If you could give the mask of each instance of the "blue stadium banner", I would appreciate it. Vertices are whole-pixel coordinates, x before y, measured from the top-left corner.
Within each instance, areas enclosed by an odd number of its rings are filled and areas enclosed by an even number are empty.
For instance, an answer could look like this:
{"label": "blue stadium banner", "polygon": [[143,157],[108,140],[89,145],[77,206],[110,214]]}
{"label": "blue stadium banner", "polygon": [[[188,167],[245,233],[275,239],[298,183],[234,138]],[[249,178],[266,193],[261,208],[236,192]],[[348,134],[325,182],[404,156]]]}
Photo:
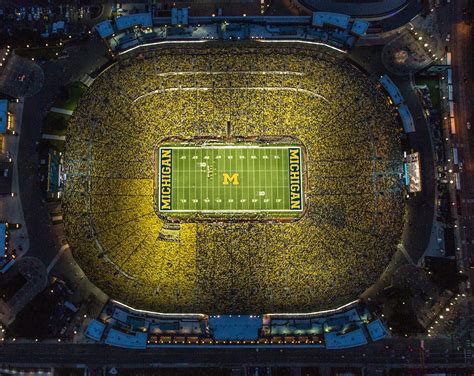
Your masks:
{"label": "blue stadium banner", "polygon": [[303,207],[302,188],[301,153],[301,148],[288,148],[289,162],[289,177],[290,199],[290,210],[302,211]]}
{"label": "blue stadium banner", "polygon": [[172,148],[160,148],[159,159],[159,211],[168,211],[172,210]]}

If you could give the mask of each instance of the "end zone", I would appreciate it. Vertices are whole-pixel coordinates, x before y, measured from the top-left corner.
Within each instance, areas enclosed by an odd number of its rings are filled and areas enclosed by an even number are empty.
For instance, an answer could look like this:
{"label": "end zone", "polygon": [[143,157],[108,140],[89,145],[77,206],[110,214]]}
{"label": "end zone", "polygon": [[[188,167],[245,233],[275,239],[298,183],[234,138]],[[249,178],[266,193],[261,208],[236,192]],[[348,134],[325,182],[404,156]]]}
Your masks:
{"label": "end zone", "polygon": [[158,176],[159,185],[158,189],[159,195],[159,211],[172,211],[172,148],[167,147],[163,147],[159,149],[159,178]]}

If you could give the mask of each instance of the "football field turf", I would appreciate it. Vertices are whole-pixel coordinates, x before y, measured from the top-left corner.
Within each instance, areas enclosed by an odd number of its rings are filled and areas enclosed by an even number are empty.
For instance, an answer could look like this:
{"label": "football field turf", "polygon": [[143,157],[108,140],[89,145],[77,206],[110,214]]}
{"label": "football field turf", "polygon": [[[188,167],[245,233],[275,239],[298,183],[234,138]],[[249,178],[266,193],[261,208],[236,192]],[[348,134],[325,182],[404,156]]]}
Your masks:
{"label": "football field turf", "polygon": [[254,145],[213,145],[211,146],[164,146],[159,148],[157,161],[158,165],[158,207],[160,212],[177,213],[244,213],[273,212],[281,214],[298,215],[303,209],[303,161],[301,146],[275,145],[266,146]]}

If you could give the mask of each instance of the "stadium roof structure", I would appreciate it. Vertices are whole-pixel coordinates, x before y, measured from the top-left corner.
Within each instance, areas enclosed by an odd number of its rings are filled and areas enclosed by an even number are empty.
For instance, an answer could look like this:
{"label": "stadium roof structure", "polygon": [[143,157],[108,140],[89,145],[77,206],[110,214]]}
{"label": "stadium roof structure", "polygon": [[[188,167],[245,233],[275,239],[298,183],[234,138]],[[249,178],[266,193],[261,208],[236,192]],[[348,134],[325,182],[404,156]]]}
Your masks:
{"label": "stadium roof structure", "polygon": [[380,78],[380,82],[391,98],[394,105],[399,105],[403,102],[403,98],[399,90],[395,84],[393,82],[388,75],[385,75]]}
{"label": "stadium roof structure", "polygon": [[52,33],[57,33],[61,31],[64,31],[65,27],[65,22],[63,21],[57,21],[52,24]]}
{"label": "stadium roof structure", "polygon": [[404,131],[406,133],[416,132],[415,131],[415,127],[413,118],[406,104],[403,104],[399,106],[398,111],[399,114],[403,125]]}
{"label": "stadium roof structure", "polygon": [[[151,13],[140,13],[118,17],[113,20],[100,22],[96,26],[96,30],[101,37],[107,40],[112,50],[118,50],[122,53],[135,49],[141,46],[148,47],[155,44],[170,43],[182,43],[186,41],[204,42],[208,40],[245,40],[256,39],[260,41],[275,40],[282,42],[300,40],[304,43],[320,43],[342,51],[346,48],[352,48],[357,39],[365,35],[370,25],[368,21],[356,18],[352,19],[348,14],[325,12],[315,12],[311,15],[305,16],[201,16],[195,17],[189,16],[187,8],[182,9],[172,8],[169,17],[153,17]],[[222,27],[215,26],[220,23]]]}
{"label": "stadium roof structure", "polygon": [[6,224],[4,223],[0,223],[0,242],[1,252],[0,257],[4,257],[6,253],[6,246],[5,248],[6,241]]}
{"label": "stadium roof structure", "polygon": [[146,28],[153,26],[152,15],[151,13],[139,13],[131,15],[123,16],[116,18],[115,22],[118,30],[122,30],[130,28],[134,26],[138,26],[139,25]]}
{"label": "stadium roof structure", "polygon": [[1,135],[6,133],[8,117],[8,100],[6,99],[0,99],[0,131]]}
{"label": "stadium roof structure", "polygon": [[351,30],[352,33],[357,35],[358,36],[363,36],[366,34],[367,30],[369,27],[369,22],[359,19],[355,19],[352,25]]}
{"label": "stadium roof structure", "polygon": [[262,320],[256,316],[242,315],[219,315],[209,317],[209,326],[216,340],[256,340],[259,336],[259,331],[262,327]]}
{"label": "stadium roof structure", "polygon": [[107,21],[103,21],[95,25],[95,30],[99,33],[100,37],[105,38],[106,38],[110,36],[114,33],[114,30],[112,24],[110,20],[105,20]]}
{"label": "stadium roof structure", "polygon": [[367,329],[372,340],[375,341],[389,336],[389,334],[387,330],[383,324],[380,319],[377,319],[367,324]]}
{"label": "stadium roof structure", "polygon": [[335,12],[348,13],[351,17],[355,17],[370,21],[384,20],[381,25],[384,31],[394,30],[406,24],[418,14],[422,11],[423,4],[416,0],[380,0],[376,1],[370,0],[347,1],[327,0],[294,0],[308,11]]}
{"label": "stadium roof structure", "polygon": [[326,333],[324,337],[325,337],[326,348],[331,349],[346,348],[359,346],[364,345],[368,343],[362,328],[360,328],[345,334],[339,334],[335,332]]}
{"label": "stadium roof structure", "polygon": [[323,27],[325,25],[329,25],[337,27],[343,29],[345,29],[349,26],[350,16],[345,14],[325,12],[314,12],[313,15],[312,22],[313,26]]}
{"label": "stadium roof structure", "polygon": [[189,20],[188,13],[188,8],[179,9],[175,8],[172,8],[171,15],[171,24],[174,25],[187,25]]}
{"label": "stadium roof structure", "polygon": [[142,332],[137,332],[133,334],[128,334],[115,329],[110,329],[106,338],[105,343],[111,345],[119,347],[141,349],[145,349],[147,342],[147,334]]}
{"label": "stadium roof structure", "polygon": [[85,336],[93,340],[98,341],[101,339],[106,327],[106,325],[96,320],[92,320],[88,326],[86,332],[85,331]]}

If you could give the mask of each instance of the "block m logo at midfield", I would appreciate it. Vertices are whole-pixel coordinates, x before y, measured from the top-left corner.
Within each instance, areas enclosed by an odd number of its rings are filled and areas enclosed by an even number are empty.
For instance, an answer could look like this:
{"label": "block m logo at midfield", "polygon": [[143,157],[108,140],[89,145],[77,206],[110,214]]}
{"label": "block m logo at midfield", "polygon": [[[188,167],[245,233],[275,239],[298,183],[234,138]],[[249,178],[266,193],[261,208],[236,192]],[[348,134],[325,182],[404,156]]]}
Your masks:
{"label": "block m logo at midfield", "polygon": [[230,185],[228,184],[235,185],[239,185],[238,176],[240,175],[237,173],[233,173],[232,175],[226,174],[228,173],[223,173],[223,185]]}

